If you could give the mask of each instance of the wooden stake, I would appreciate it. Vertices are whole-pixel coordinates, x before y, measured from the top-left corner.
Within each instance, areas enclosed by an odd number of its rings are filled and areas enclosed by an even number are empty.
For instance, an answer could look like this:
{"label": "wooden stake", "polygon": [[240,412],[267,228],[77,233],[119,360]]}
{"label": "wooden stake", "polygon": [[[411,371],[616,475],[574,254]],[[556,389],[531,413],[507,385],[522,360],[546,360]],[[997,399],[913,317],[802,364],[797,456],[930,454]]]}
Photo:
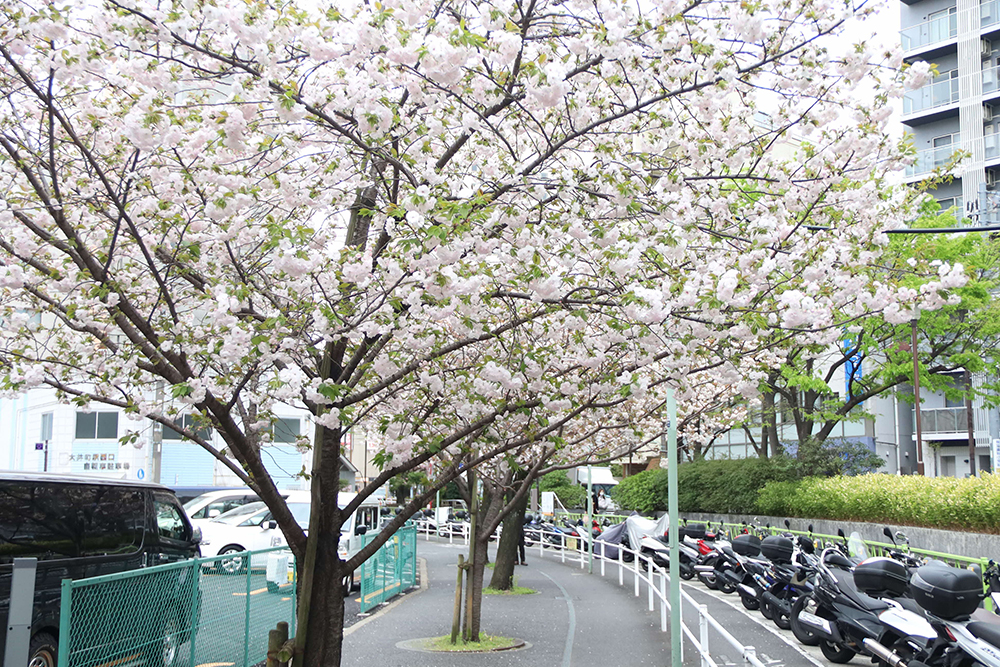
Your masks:
{"label": "wooden stake", "polygon": [[456,644],[461,625],[462,603],[462,599],[464,560],[464,555],[459,554],[458,559],[458,572],[455,597],[451,638],[451,644]]}

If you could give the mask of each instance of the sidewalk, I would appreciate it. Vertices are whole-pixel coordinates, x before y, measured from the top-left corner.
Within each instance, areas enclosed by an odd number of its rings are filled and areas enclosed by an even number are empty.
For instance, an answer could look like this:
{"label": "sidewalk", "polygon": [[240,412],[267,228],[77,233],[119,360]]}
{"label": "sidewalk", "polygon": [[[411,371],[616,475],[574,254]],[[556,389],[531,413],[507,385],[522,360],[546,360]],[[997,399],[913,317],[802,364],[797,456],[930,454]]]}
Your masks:
{"label": "sidewalk", "polygon": [[[669,662],[669,635],[660,631],[659,613],[648,612],[645,597],[635,598],[631,586],[618,587],[616,577],[591,577],[577,566],[561,563],[549,553],[543,561],[529,549],[528,566],[515,569],[518,584],[540,592],[532,595],[508,596],[483,596],[482,630],[488,634],[520,638],[530,644],[530,648],[487,654],[426,653],[397,647],[400,643],[413,639],[450,634],[454,601],[457,558],[467,547],[423,540],[418,543],[418,556],[427,561],[428,590],[404,596],[395,607],[350,630],[344,641],[342,665],[376,665],[380,667],[495,666],[508,665],[548,667],[555,665],[562,667],[627,664],[664,664]],[[486,572],[487,585],[491,571]]]}

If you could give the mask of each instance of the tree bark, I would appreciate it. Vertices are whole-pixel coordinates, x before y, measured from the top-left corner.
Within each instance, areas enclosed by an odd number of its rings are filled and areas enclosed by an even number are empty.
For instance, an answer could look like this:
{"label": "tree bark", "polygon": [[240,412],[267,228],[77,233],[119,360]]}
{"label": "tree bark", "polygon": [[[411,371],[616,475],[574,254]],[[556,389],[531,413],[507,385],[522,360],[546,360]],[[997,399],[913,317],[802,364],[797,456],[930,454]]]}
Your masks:
{"label": "tree bark", "polygon": [[494,568],[489,587],[498,590],[510,590],[513,585],[513,577],[515,565],[519,562],[518,546],[523,528],[523,524],[529,497],[525,494],[512,512],[504,518],[503,526],[494,561]]}
{"label": "tree bark", "polygon": [[484,537],[476,540],[475,556],[471,568],[471,574],[470,581],[472,601],[469,620],[469,642],[480,642],[480,636],[482,609],[482,601],[486,556],[489,545],[489,534]]}
{"label": "tree bark", "polygon": [[344,598],[342,586],[343,578],[346,574],[343,569],[343,564],[337,553],[338,530],[337,540],[323,539],[317,546],[317,554],[312,587],[312,603],[307,632],[307,641],[305,649],[305,664],[310,666],[329,667],[338,667],[341,663],[344,614]]}

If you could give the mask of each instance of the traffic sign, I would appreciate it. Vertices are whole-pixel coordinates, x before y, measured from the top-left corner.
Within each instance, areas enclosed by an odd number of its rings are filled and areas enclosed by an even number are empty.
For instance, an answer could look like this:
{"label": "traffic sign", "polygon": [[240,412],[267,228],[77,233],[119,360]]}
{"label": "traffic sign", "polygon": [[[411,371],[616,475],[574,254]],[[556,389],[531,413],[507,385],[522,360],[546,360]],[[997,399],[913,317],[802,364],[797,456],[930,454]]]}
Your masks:
{"label": "traffic sign", "polygon": [[137,479],[141,480],[144,479],[145,475],[144,469],[138,469],[137,472]]}

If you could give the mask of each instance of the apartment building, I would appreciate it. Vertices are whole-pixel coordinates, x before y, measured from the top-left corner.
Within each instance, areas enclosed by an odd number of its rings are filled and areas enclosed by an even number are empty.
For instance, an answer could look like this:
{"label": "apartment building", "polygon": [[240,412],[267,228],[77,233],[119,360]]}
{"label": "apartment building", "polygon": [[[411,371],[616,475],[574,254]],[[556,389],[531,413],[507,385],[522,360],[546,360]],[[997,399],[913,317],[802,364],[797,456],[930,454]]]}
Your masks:
{"label": "apartment building", "polygon": [[907,62],[924,61],[936,64],[938,73],[927,86],[905,93],[902,121],[917,147],[917,158],[904,175],[909,182],[921,181],[938,168],[948,165],[959,151],[965,156],[951,172],[955,180],[940,185],[933,193],[944,209],[953,208],[971,224],[997,224],[1000,220],[1000,135],[996,132],[1000,118],[1000,0],[903,0],[900,7],[901,41]]}

